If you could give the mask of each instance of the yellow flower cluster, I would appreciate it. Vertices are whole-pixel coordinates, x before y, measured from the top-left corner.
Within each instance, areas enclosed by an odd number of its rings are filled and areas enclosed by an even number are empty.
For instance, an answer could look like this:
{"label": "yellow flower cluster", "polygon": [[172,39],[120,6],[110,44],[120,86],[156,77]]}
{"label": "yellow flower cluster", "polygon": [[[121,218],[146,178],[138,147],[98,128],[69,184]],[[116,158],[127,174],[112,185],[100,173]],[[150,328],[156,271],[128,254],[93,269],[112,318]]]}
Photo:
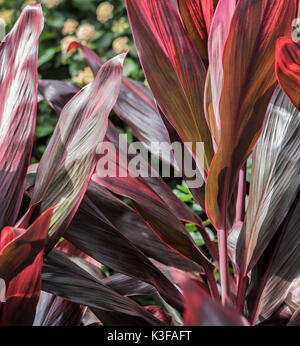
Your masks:
{"label": "yellow flower cluster", "polygon": [[76,20],[72,19],[69,19],[65,21],[64,26],[62,32],[65,35],[71,35],[75,33],[78,26],[78,22]]}
{"label": "yellow flower cluster", "polygon": [[119,20],[114,22],[112,26],[112,31],[116,33],[122,33],[127,29],[129,28],[129,24],[124,17],[121,17]]}
{"label": "yellow flower cluster", "polygon": [[87,24],[83,24],[79,26],[76,32],[76,34],[77,38],[81,41],[85,41],[90,39],[94,37],[95,33],[95,29],[93,25]]}
{"label": "yellow flower cluster", "polygon": [[114,40],[112,44],[113,49],[115,53],[120,54],[126,51],[130,48],[128,44],[129,40],[129,38],[125,36],[124,37],[120,37]]}
{"label": "yellow flower cluster", "polygon": [[98,6],[97,11],[97,18],[102,24],[106,23],[109,19],[113,18],[113,12],[114,6],[109,3],[110,2],[105,1]]}
{"label": "yellow flower cluster", "polygon": [[12,10],[3,10],[5,11],[0,11],[0,18],[4,21],[6,25],[10,23],[11,19],[12,16],[14,11]]}
{"label": "yellow flower cluster", "polygon": [[43,1],[48,8],[51,8],[57,6],[60,2],[62,0],[45,0]]}
{"label": "yellow flower cluster", "polygon": [[71,79],[75,82],[86,85],[90,83],[94,80],[94,76],[92,70],[88,67],[86,67],[82,72],[82,70],[78,72],[77,76],[75,76]]}
{"label": "yellow flower cluster", "polygon": [[69,46],[73,41],[77,41],[77,38],[74,36],[66,36],[66,37],[62,39],[61,44],[61,48],[62,54],[65,58],[68,55],[72,54],[72,52],[67,52]]}
{"label": "yellow flower cluster", "polygon": [[[63,57],[65,57],[68,55],[72,55],[73,51],[67,52],[67,50],[70,44],[74,41],[80,42],[87,45],[86,41],[94,37],[95,33],[95,29],[93,25],[87,24],[83,24],[78,27],[78,22],[72,19],[69,19],[65,21],[63,30],[62,31],[64,35],[68,35],[61,40],[61,49]],[[76,33],[76,36],[72,35]]]}

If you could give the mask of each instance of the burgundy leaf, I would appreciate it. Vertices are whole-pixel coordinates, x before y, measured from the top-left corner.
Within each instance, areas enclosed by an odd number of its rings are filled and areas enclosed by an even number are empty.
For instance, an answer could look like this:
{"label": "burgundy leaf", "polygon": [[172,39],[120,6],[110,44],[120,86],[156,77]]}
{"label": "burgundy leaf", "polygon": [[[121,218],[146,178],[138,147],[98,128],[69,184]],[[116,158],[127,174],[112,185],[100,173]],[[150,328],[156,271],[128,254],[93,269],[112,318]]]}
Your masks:
{"label": "burgundy leaf", "polygon": [[55,111],[59,116],[63,108],[80,89],[79,87],[72,83],[55,80],[39,80],[38,85],[38,91]]}
{"label": "burgundy leaf", "polygon": [[105,279],[101,282],[123,296],[149,295],[157,294],[157,290],[154,287],[134,278],[121,274],[114,274]]}
{"label": "burgundy leaf", "polygon": [[204,61],[207,61],[208,59],[207,47],[208,35],[210,31],[211,24],[214,14],[216,8],[219,0],[178,0],[178,3],[181,15],[185,25],[192,40],[199,52]]}
{"label": "burgundy leaf", "polygon": [[36,311],[35,319],[33,323],[34,326],[79,326],[81,322],[84,313],[86,309],[80,305],[71,302],[66,300],[61,297],[42,291],[41,292],[39,300]]}
{"label": "burgundy leaf", "polygon": [[[178,133],[182,140],[193,154],[205,178],[214,153],[211,137],[205,118],[203,107],[203,100],[206,69],[198,52],[184,27],[178,12],[170,0],[127,0],[126,3],[129,19],[140,60],[151,90],[162,111]],[[196,143],[204,143],[204,155],[196,152]]]}
{"label": "burgundy leaf", "polygon": [[275,65],[275,47],[277,38],[288,33],[290,24],[296,13],[299,1],[294,0],[287,6],[284,0],[274,2],[270,0],[256,1],[239,0],[232,18],[228,37],[225,46],[223,56],[224,83],[220,100],[220,140],[217,152],[210,167],[206,188],[206,209],[210,219],[215,226],[223,232],[226,227],[226,217],[227,207],[233,192],[240,170],[250,154],[261,132],[268,104],[276,86]]}
{"label": "burgundy leaf", "polygon": [[13,225],[17,218],[25,188],[27,166],[30,160],[33,142],[36,121],[37,99],[37,85],[38,81],[37,70],[38,40],[43,27],[43,16],[40,4],[33,4],[26,7],[10,33],[6,36],[1,44],[0,53],[0,134],[0,229],[7,225]]}
{"label": "burgundy leaf", "polygon": [[[159,152],[154,151],[153,143],[162,143],[171,144],[168,132],[163,122],[157,109],[156,103],[150,90],[143,83],[127,78],[123,78],[118,99],[114,107],[114,110],[119,117],[132,128],[134,134],[145,146],[149,151],[161,158],[168,164],[175,165],[173,154],[163,149]],[[82,51],[85,60],[92,70],[95,76],[103,64],[103,61],[91,50],[87,47],[77,42],[73,42],[68,49],[79,47]]]}
{"label": "burgundy leaf", "polygon": [[205,104],[206,116],[211,132],[216,144],[219,144],[220,130],[220,121],[219,106],[223,85],[223,53],[225,44],[229,33],[232,16],[233,16],[236,4],[236,0],[220,0],[215,12],[211,25],[211,30],[208,39],[209,72],[207,76],[205,95],[206,106]]}
{"label": "burgundy leaf", "polygon": [[[289,211],[297,195],[300,183],[299,174],[300,151],[299,144],[300,122],[300,113],[292,104],[288,98],[278,86],[269,105],[263,131],[253,153],[252,164],[252,171],[248,206],[245,220],[238,239],[236,255],[236,259],[240,269],[239,297],[240,301],[241,305],[248,273],[254,266],[270,242]],[[288,264],[286,268],[288,271]]]}
{"label": "burgundy leaf", "polygon": [[248,325],[247,321],[230,307],[223,307],[216,302],[212,300],[205,290],[194,280],[189,277],[188,275],[181,272],[176,272],[175,277],[177,280],[179,285],[182,289],[186,305],[184,317],[184,325],[197,326],[239,326]]}
{"label": "burgundy leaf", "polygon": [[0,303],[0,325],[10,326],[15,325],[32,325],[35,316],[35,312],[38,301],[41,288],[41,270],[43,263],[43,251],[48,230],[53,211],[54,210],[50,209],[44,213],[26,230],[8,227],[4,228],[1,234],[0,243],[0,277],[4,279],[7,285],[6,296],[6,302]]}
{"label": "burgundy leaf", "polygon": [[35,184],[31,201],[31,205],[41,200],[40,213],[52,206],[56,206],[48,234],[47,252],[54,246],[64,232],[71,221],[84,195],[98,158],[97,151],[101,145],[106,132],[109,114],[118,96],[123,71],[122,66],[125,55],[123,54],[112,59],[102,66],[93,83],[82,89],[71,99],[63,109],[55,130],[38,167]]}
{"label": "burgundy leaf", "polygon": [[126,297],[120,295],[101,283],[101,279],[94,274],[94,271],[90,272],[89,268],[85,265],[83,267],[83,261],[77,258],[60,252],[54,249],[49,254],[45,260],[42,276],[43,284],[43,290],[60,296],[75,303],[90,307],[97,317],[101,320],[102,313],[110,312],[118,315],[119,314],[127,316],[131,324],[133,318],[136,323],[147,325],[162,325],[162,323],[132,300]]}
{"label": "burgundy leaf", "polygon": [[276,234],[269,246],[266,250],[255,268],[253,269],[250,282],[250,288],[248,294],[248,309],[251,315],[251,320],[254,325],[262,322],[272,315],[282,304],[285,300],[292,284],[299,277],[300,269],[300,258],[299,251],[300,239],[299,232],[297,228],[300,221],[300,194],[299,192],[285,220]]}
{"label": "burgundy leaf", "polygon": [[277,40],[276,49],[276,72],[277,78],[281,87],[291,100],[295,106],[300,112],[300,42],[296,41],[289,37],[282,37]]}
{"label": "burgundy leaf", "polygon": [[[179,218],[184,221],[196,224],[201,225],[201,220],[194,215],[173,193],[166,183],[160,178],[157,172],[145,163],[147,165],[149,172],[153,172],[152,176],[144,177],[138,177],[127,182],[128,185],[131,181],[132,183],[131,190],[132,188],[135,192],[137,188],[137,184],[141,186],[141,190],[144,191],[143,195],[146,195],[146,191],[152,189],[160,196],[176,215]],[[57,113],[59,115],[62,107],[64,106],[63,102],[67,102],[69,97],[73,91],[73,87],[69,85],[69,83],[58,81],[39,81],[45,86],[41,92],[46,100]],[[118,155],[122,157],[124,164],[128,165],[129,158],[134,156],[132,155],[128,155],[128,145],[126,141],[121,138],[122,147],[120,149],[119,133],[112,123],[109,120],[108,131],[104,140],[114,144]],[[123,184],[126,179],[119,176],[121,182],[117,184]],[[55,88],[60,95],[55,94],[51,91]],[[128,192],[124,191],[123,196],[128,196]],[[105,180],[110,181],[109,173]],[[115,160],[111,156],[110,161]],[[122,151],[122,148],[126,150],[126,152]],[[121,167],[116,170],[120,171]]]}
{"label": "burgundy leaf", "polygon": [[[116,197],[109,191],[91,181],[88,188],[86,195],[88,199],[85,197],[82,202],[87,206],[87,210],[96,210],[103,215],[103,221],[109,221],[118,231],[147,256],[167,265],[172,266],[187,271],[201,272],[203,271],[201,267],[170,248],[150,229],[139,215],[133,209]],[[68,235],[71,229],[67,231],[66,236],[68,239]]]}
{"label": "burgundy leaf", "polygon": [[149,260],[144,254],[127,239],[110,223],[96,206],[90,198],[90,194],[88,190],[69,228],[65,234],[66,238],[84,252],[115,271],[131,276],[155,286],[163,297],[178,309],[182,309],[181,296],[178,290],[171,283]]}
{"label": "burgundy leaf", "polygon": [[27,267],[33,263],[37,255],[43,250],[51,218],[53,214],[53,209],[50,209],[45,212],[31,225],[26,230],[21,228],[6,227],[2,230],[0,238],[0,277],[6,281],[7,283]]}

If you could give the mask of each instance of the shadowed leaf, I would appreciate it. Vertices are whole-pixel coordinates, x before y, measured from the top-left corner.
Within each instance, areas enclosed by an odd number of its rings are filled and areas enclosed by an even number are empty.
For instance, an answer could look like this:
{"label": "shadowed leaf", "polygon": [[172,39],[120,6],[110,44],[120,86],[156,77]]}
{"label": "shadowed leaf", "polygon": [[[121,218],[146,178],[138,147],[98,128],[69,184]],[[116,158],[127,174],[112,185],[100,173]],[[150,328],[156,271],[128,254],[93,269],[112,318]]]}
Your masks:
{"label": "shadowed leaf", "polygon": [[186,307],[184,317],[184,326],[239,326],[248,325],[247,321],[235,311],[228,307],[225,308],[216,302],[212,300],[205,290],[198,283],[183,272],[174,272],[174,275],[179,285],[183,291]]}
{"label": "shadowed leaf", "polygon": [[261,132],[267,107],[276,85],[275,68],[275,45],[278,37],[288,34],[291,22],[297,11],[298,1],[292,0],[287,7],[285,0],[274,1],[270,0],[240,0],[237,5],[231,22],[229,34],[225,45],[223,57],[224,81],[220,102],[220,128],[221,134],[218,149],[210,168],[206,186],[206,209],[212,223],[219,229],[224,229],[226,225],[226,213],[228,203],[232,195],[239,172],[252,150]]}
{"label": "shadowed leaf", "polygon": [[149,259],[110,223],[97,207],[97,204],[94,204],[95,196],[88,190],[69,228],[65,234],[66,238],[84,252],[115,271],[131,276],[155,286],[162,296],[178,309],[182,309],[181,300],[181,296],[178,290],[171,283],[149,260]]}
{"label": "shadowed leaf", "polygon": [[214,14],[216,8],[219,0],[178,0],[178,4],[181,16],[186,27],[190,37],[197,48],[201,57],[204,61],[208,61],[207,43],[208,39],[208,35],[210,31],[211,24]]}
{"label": "shadowed leaf", "polygon": [[101,320],[101,313],[109,312],[126,315],[132,324],[132,318],[141,324],[148,325],[162,325],[159,321],[132,300],[126,297],[120,295],[101,283],[101,279],[94,275],[94,271],[90,272],[88,267],[84,264],[82,260],[60,252],[54,249],[47,257],[43,268],[42,279],[42,286],[44,290],[60,296],[75,303],[90,307],[97,317]]}

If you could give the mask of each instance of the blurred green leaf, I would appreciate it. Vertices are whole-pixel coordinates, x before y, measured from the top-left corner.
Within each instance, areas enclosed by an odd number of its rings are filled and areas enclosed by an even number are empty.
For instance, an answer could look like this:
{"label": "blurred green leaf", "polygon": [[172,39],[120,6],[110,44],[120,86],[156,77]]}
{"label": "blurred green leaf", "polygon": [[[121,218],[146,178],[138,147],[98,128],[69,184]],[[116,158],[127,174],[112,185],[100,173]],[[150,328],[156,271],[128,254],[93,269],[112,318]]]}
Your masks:
{"label": "blurred green leaf", "polygon": [[38,59],[38,67],[39,67],[53,59],[56,53],[60,52],[60,47],[52,47],[47,49],[41,53]]}

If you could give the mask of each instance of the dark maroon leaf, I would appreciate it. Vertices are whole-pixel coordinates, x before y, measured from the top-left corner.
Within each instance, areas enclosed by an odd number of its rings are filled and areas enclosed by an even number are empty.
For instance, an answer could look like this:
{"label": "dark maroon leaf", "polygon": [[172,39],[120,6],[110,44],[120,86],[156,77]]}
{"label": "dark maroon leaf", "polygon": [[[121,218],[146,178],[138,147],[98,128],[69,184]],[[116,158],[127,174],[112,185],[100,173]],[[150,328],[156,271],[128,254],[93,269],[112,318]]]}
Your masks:
{"label": "dark maroon leaf", "polygon": [[130,322],[132,317],[141,324],[152,325],[162,325],[159,321],[132,300],[126,297],[120,295],[101,283],[101,279],[90,272],[84,261],[72,256],[60,252],[54,249],[49,254],[45,260],[42,275],[42,286],[44,290],[60,296],[75,303],[90,307],[97,317],[101,320],[101,313],[109,312],[126,315]]}

